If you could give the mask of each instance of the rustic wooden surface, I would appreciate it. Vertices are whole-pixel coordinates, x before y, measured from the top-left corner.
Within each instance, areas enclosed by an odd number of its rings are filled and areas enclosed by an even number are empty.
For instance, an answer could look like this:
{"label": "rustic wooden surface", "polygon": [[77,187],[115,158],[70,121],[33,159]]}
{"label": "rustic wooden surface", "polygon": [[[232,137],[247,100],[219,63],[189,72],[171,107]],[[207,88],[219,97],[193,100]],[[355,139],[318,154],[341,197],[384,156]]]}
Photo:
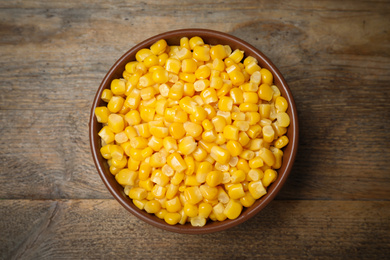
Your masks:
{"label": "rustic wooden surface", "polygon": [[[384,259],[390,256],[390,3],[386,1],[189,1],[74,1],[14,1],[0,0],[0,238],[0,259],[121,259],[125,258],[242,259],[262,258],[269,259]],[[265,53],[279,68],[284,75],[294,95],[300,119],[300,145],[297,158],[289,179],[276,199],[263,211],[247,222],[224,232],[205,235],[182,235],[162,231],[140,221],[123,209],[106,190],[93,164],[88,140],[88,120],[92,99],[104,75],[119,57],[137,43],[153,35],[175,29],[196,27],[219,30],[244,39]]]}

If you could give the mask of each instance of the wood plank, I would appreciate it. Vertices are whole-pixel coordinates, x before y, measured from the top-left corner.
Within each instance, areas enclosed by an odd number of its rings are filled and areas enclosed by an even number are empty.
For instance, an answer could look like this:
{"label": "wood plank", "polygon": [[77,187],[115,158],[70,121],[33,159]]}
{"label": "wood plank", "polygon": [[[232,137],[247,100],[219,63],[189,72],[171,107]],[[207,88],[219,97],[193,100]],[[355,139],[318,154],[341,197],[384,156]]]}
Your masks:
{"label": "wood plank", "polygon": [[187,259],[195,257],[205,259],[234,258],[311,259],[357,259],[375,259],[386,258],[390,253],[390,202],[334,201],[274,201],[263,211],[247,222],[223,232],[204,235],[184,235],[163,231],[140,221],[125,210],[115,200],[32,200],[1,200],[0,205],[0,212],[9,216],[0,220],[1,237],[0,254],[5,259],[102,258],[100,257],[142,259],[149,258],[182,258]]}

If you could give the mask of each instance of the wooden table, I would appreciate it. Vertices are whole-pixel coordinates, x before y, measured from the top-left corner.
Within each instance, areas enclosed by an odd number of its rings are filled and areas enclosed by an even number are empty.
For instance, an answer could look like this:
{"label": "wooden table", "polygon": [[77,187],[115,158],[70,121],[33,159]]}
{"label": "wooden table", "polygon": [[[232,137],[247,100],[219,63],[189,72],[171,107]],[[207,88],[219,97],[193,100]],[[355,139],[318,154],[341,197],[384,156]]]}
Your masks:
{"label": "wooden table", "polygon": [[[244,258],[284,259],[384,259],[390,256],[390,5],[387,1],[246,1],[113,1],[10,1],[0,0],[0,7],[0,120],[0,216],[0,259],[82,259],[94,258],[116,259],[127,258],[238,259]],[[276,199],[264,210],[247,222],[223,232],[204,235],[184,235],[162,231],[139,220],[121,207],[105,188],[94,166],[89,148],[88,121],[92,99],[104,75],[119,57],[137,43],[153,35],[174,29],[195,27],[219,30],[244,39],[262,51],[280,68],[293,92],[298,109],[300,124],[300,145],[297,158],[289,179]]]}

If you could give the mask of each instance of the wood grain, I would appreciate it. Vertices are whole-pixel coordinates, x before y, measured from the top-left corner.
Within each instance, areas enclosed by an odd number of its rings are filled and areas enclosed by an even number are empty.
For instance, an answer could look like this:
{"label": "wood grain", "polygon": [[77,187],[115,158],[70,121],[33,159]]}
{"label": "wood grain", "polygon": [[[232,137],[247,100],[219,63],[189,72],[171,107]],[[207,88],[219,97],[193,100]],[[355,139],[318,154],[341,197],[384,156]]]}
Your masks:
{"label": "wood grain", "polygon": [[[390,255],[390,174],[390,1],[220,1],[173,1],[64,1],[14,1],[0,0],[0,216],[0,259],[107,258],[210,258],[325,259],[383,259]],[[93,164],[88,137],[88,123],[91,104],[96,91],[105,74],[118,58],[137,43],[159,33],[180,28],[207,28],[225,32],[245,40],[266,54],[283,73],[292,91],[297,105],[300,125],[300,144],[295,164],[288,180],[274,202],[252,220],[225,232],[200,236],[187,236],[164,232],[139,221],[120,207],[105,188]]]}
{"label": "wood grain", "polygon": [[[278,259],[324,259],[334,255],[337,259],[359,259],[386,258],[389,254],[390,226],[388,220],[390,216],[390,202],[371,202],[355,201],[347,204],[342,201],[276,201],[251,220],[229,230],[205,235],[184,235],[163,231],[140,221],[123,209],[117,202],[110,200],[61,200],[57,201],[23,200],[11,201],[0,201],[0,209],[10,215],[9,226],[15,226],[17,230],[4,227],[4,222],[0,222],[0,228],[6,230],[1,239],[2,245],[0,253],[6,259],[44,259],[81,258],[85,259],[108,258],[116,258],[148,259],[156,257],[160,259],[172,258],[201,259],[273,258]],[[8,237],[14,240],[4,239]]]}

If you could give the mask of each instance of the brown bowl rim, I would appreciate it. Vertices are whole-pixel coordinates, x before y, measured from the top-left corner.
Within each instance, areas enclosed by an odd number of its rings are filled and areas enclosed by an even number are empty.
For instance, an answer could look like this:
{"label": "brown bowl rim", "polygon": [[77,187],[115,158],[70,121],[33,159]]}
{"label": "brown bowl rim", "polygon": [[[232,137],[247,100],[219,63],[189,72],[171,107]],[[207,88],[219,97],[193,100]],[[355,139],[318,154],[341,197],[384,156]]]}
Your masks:
{"label": "brown bowl rim", "polygon": [[[93,159],[98,172],[104,184],[115,199],[127,210],[137,217],[145,222],[161,229],[173,232],[187,234],[205,234],[224,230],[240,224],[256,215],[273,200],[282,187],[291,171],[297,152],[299,134],[298,119],[296,107],[290,88],[282,75],[275,65],[260,51],[250,44],[234,36],[218,31],[207,29],[192,28],[194,29],[182,29],[165,32],[151,37],[134,46],[115,62],[103,79],[97,91],[91,108],[89,126],[89,133],[91,150]],[[184,225],[168,225],[162,220],[153,215],[147,213],[138,209],[124,193],[122,186],[117,183],[114,177],[109,171],[106,161],[100,154],[100,140],[98,134],[98,130],[101,125],[97,121],[94,115],[94,111],[97,106],[104,104],[100,99],[101,94],[104,89],[108,87],[112,79],[121,77],[125,64],[130,61],[134,60],[135,54],[139,49],[148,47],[159,39],[166,39],[169,44],[178,43],[179,39],[184,36],[188,37],[197,36],[202,37],[207,44],[229,44],[233,49],[238,48],[244,51],[246,56],[251,55],[257,58],[260,66],[268,69],[274,74],[274,84],[278,86],[283,96],[287,99],[289,106],[287,113],[289,114],[291,121],[287,134],[290,140],[289,144],[283,149],[284,153],[282,166],[278,171],[278,177],[276,181],[268,187],[268,193],[257,201],[251,207],[244,209],[240,216],[236,219],[219,222],[208,221],[206,225],[202,227],[193,227],[188,223]]]}

